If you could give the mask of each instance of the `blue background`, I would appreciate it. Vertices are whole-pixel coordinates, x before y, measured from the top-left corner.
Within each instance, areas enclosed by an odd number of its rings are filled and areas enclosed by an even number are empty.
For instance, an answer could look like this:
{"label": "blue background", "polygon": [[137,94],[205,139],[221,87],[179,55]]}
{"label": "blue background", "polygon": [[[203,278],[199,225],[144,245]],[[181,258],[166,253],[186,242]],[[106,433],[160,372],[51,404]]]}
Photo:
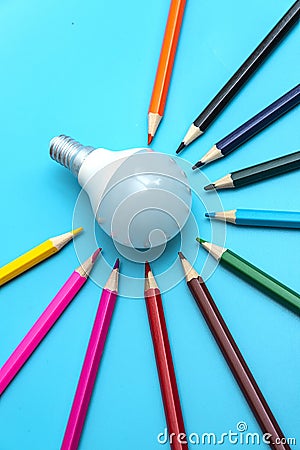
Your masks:
{"label": "blue background", "polygon": [[[114,149],[145,146],[147,135],[147,112],[170,1],[118,1],[0,0],[1,68],[0,74],[1,174],[1,265],[46,239],[70,229],[75,201],[80,189],[72,175],[49,159],[48,140],[61,133],[68,134],[86,144]],[[247,3],[236,0],[188,0],[164,119],[153,142],[153,149],[173,154],[191,122],[247,56],[291,5],[292,0],[253,0]],[[164,448],[156,442],[156,435],[166,426],[144,301],[121,298],[117,305],[80,445],[81,450],[151,450]],[[0,399],[0,450],[57,450],[61,443],[99,298],[100,288],[89,281]],[[295,437],[300,445],[300,335],[299,318],[219,266],[207,284],[286,437]],[[165,311],[187,433],[235,431],[237,421],[246,421],[249,432],[260,432],[258,425],[185,285],[183,281],[163,296]],[[193,164],[219,139],[298,83],[300,54],[298,24],[257,72],[203,137],[181,155]],[[0,362],[1,366],[79,262],[70,243],[61,253],[3,287],[0,293]],[[226,245],[294,289],[300,292],[300,231],[228,226]],[[213,181],[231,171],[297,150],[300,136],[298,108],[290,112],[226,159],[205,168],[205,174]],[[299,171],[255,185],[220,194],[225,210],[239,207],[299,210]],[[203,217],[204,209],[194,210],[203,236],[209,239],[210,225]],[[123,260],[124,269],[141,274],[141,267]],[[200,271],[205,255],[201,249],[196,265]],[[153,263],[154,272],[160,271],[160,260]],[[191,235],[190,246],[197,246]]]}

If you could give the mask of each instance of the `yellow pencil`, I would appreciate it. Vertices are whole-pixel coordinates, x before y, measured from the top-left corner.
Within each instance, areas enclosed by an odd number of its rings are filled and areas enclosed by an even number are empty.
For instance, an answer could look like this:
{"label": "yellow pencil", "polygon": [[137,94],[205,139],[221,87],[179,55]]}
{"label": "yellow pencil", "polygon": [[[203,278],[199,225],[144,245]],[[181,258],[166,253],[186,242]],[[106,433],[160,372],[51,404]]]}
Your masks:
{"label": "yellow pencil", "polygon": [[6,283],[24,272],[41,262],[59,251],[75,236],[81,232],[83,228],[81,227],[76,229],[58,236],[53,237],[49,239],[25,253],[9,263],[4,266],[0,268],[0,286]]}

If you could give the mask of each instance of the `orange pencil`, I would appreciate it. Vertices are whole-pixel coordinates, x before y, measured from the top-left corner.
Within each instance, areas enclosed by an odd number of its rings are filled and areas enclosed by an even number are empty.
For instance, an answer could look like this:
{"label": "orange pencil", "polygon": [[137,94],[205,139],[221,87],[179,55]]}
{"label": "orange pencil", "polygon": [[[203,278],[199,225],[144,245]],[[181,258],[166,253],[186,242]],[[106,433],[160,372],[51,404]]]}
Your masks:
{"label": "orange pencil", "polygon": [[176,52],[181,26],[186,3],[186,0],[171,0],[171,3],[163,42],[159,61],[148,114],[148,144],[150,144],[154,136],[160,122],[162,118],[165,106]]}

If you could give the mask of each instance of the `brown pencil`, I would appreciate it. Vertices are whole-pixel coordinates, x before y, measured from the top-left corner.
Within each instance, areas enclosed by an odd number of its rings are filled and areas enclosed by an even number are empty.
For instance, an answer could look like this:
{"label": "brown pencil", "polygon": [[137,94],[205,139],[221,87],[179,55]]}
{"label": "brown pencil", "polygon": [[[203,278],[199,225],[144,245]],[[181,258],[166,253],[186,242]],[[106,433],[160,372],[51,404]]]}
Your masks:
{"label": "brown pencil", "polygon": [[259,424],[264,434],[268,436],[268,442],[271,448],[275,450],[290,450],[290,446],[286,443],[287,441],[256,382],[234,339],[229,330],[222,316],[210,294],[203,280],[187,260],[181,252],[179,252],[180,258],[184,272],[187,284],[213,335],[219,347],[243,393]]}
{"label": "brown pencil", "polygon": [[188,445],[185,439],[186,435],[184,425],[179,395],[168,334],[160,292],[148,262],[145,262],[145,287],[144,291],[149,323],[151,332],[158,374],[159,378],[167,425],[170,438],[170,446],[172,450],[188,450]]}
{"label": "brown pencil", "polygon": [[148,114],[148,144],[150,144],[153,138],[161,120],[164,112],[171,76],[179,38],[184,11],[185,10],[186,0],[171,0],[170,8],[167,22],[159,61],[152,93]]}

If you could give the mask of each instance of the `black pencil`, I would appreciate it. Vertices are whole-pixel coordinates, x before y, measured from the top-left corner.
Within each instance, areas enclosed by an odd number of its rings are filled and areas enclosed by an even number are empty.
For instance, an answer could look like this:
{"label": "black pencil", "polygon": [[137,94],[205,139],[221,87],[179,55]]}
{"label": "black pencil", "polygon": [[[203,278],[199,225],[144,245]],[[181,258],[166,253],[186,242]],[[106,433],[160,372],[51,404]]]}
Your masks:
{"label": "black pencil", "polygon": [[280,117],[294,107],[300,103],[300,83],[298,85],[261,111],[217,143],[193,166],[193,170],[213,161],[221,158],[229,154]]}
{"label": "black pencil", "polygon": [[188,131],[176,152],[177,154],[207,130],[207,129],[235,95],[264,61],[268,56],[297,22],[300,16],[300,0],[297,0],[257,47],[223,87],[207,106],[196,119],[190,127]]}
{"label": "black pencil", "polygon": [[298,151],[293,153],[271,160],[230,173],[217,181],[204,187],[205,190],[237,188],[273,177],[300,168],[300,151]]}

